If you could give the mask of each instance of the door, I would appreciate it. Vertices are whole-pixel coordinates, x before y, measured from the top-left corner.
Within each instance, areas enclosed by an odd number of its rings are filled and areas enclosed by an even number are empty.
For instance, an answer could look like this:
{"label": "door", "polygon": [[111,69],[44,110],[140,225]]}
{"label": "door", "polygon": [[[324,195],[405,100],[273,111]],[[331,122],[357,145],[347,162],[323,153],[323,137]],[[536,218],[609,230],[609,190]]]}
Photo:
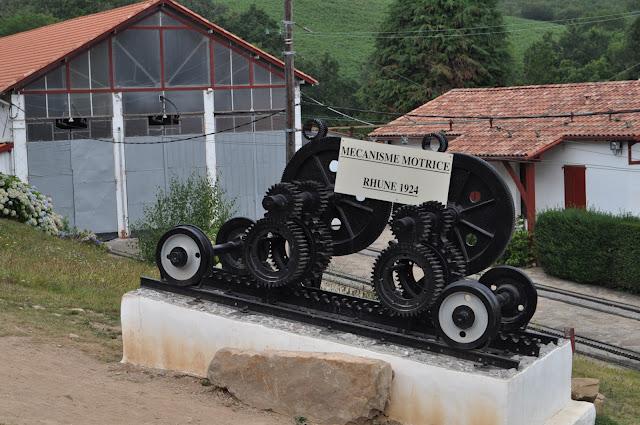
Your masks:
{"label": "door", "polygon": [[586,208],[586,179],[585,174],[586,171],[585,166],[568,166],[564,166],[564,176],[565,208]]}

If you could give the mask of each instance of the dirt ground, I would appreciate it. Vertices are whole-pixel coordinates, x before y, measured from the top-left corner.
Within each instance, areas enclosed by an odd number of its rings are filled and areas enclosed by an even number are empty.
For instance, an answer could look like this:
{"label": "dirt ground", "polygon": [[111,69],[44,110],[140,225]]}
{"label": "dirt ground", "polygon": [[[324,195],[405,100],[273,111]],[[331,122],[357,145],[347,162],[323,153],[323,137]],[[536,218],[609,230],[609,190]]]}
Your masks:
{"label": "dirt ground", "polygon": [[146,370],[116,363],[105,363],[74,348],[49,342],[41,342],[29,337],[10,337],[0,337],[0,425],[35,424],[55,425],[60,424],[137,424],[171,424],[268,425],[295,424],[294,419],[268,412],[255,410],[242,404],[226,393],[203,384],[202,379],[154,370]]}

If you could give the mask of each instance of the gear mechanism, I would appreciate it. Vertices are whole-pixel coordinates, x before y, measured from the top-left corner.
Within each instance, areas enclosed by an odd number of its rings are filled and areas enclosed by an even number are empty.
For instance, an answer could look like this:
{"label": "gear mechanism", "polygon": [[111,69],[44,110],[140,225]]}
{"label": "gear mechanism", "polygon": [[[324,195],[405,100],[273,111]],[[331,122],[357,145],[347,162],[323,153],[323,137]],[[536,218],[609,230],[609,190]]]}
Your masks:
{"label": "gear mechanism", "polygon": [[375,291],[381,303],[394,312],[402,316],[415,316],[427,310],[434,303],[445,286],[444,266],[439,259],[421,244],[393,243],[382,251],[375,262],[372,275]]}

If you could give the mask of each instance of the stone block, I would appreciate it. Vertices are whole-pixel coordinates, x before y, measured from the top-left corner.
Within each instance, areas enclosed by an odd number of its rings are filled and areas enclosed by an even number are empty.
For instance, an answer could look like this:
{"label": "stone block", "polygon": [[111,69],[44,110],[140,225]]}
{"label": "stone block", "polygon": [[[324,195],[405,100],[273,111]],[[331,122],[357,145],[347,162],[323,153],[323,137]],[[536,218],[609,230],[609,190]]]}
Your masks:
{"label": "stone block", "polygon": [[230,349],[226,348],[218,351],[211,362],[208,371],[208,377],[213,385],[225,388],[242,401],[256,408],[271,410],[294,417],[307,417],[312,423],[339,425],[371,418],[384,411],[390,395],[393,372],[390,365],[384,361],[337,353],[321,353],[265,350],[261,351]]}
{"label": "stone block", "polygon": [[573,400],[580,401],[587,401],[593,403],[596,399],[599,393],[599,380],[592,378],[572,378],[571,385],[571,395]]}

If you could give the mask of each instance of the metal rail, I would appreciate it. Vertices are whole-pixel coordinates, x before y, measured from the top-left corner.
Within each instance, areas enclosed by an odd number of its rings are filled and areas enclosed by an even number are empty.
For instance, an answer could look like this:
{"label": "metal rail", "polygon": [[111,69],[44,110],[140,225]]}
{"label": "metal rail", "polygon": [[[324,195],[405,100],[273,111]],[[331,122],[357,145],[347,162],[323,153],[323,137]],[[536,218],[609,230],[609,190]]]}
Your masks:
{"label": "metal rail", "polygon": [[452,348],[431,333],[432,327],[426,317],[408,319],[391,315],[378,302],[312,288],[295,287],[269,288],[261,287],[247,280],[237,284],[226,272],[216,269],[214,276],[205,280],[199,287],[182,287],[169,284],[155,279],[143,277],[141,281],[141,287],[203,299],[239,308],[241,310],[258,312],[319,326],[329,329],[352,333],[375,339],[383,343],[390,343],[447,355],[471,361],[482,367],[490,366],[509,369],[519,367],[519,361],[515,355],[538,356],[540,344],[557,343],[556,337],[534,332],[526,332],[500,333],[487,348],[475,350],[463,350]]}

